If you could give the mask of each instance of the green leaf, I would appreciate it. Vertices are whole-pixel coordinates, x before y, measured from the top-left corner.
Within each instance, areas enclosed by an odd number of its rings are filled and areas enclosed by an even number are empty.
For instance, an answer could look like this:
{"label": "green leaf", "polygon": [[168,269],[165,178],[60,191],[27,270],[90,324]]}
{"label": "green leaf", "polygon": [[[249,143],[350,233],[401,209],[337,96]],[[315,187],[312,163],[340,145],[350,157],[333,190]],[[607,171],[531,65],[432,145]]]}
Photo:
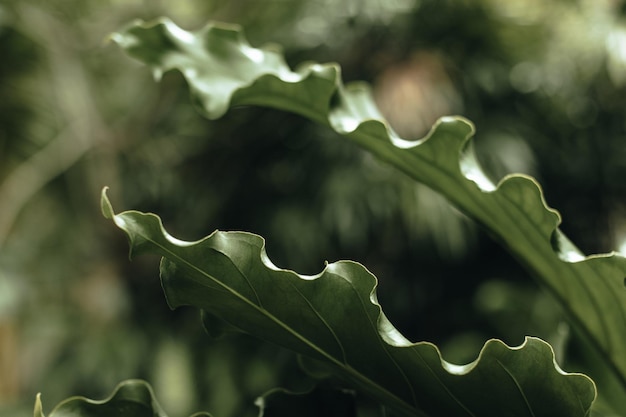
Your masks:
{"label": "green leaf", "polygon": [[111,37],[130,55],[149,65],[157,76],[172,69],[178,69],[188,81],[192,95],[201,112],[208,118],[219,118],[232,106],[248,104],[268,106],[300,114],[331,128],[417,180],[439,192],[466,214],[484,226],[524,264],[564,308],[571,320],[605,360],[607,368],[626,390],[626,290],[623,285],[626,274],[626,258],[613,253],[586,257],[557,229],[561,221],[559,213],[547,207],[540,187],[534,179],[521,175],[510,175],[495,185],[485,175],[475,159],[470,140],[475,130],[470,122],[460,117],[447,117],[440,120],[425,138],[415,141],[404,140],[394,133],[380,115],[365,84],[342,85],[338,65],[309,63],[293,71],[286,65],[281,55],[270,48],[253,48],[244,40],[238,27],[212,23],[195,32],[184,31],[166,18],[151,24],[137,22]]}
{"label": "green leaf", "polygon": [[319,275],[303,276],[291,271],[277,268],[267,257],[262,237],[242,232],[216,232],[198,242],[184,242],[169,235],[156,215],[130,211],[115,215],[104,189],[102,195],[102,212],[128,235],[132,254],[148,252],[161,255],[161,281],[169,305],[173,308],[188,305],[202,309],[244,332],[307,356],[350,385],[369,394],[401,415],[410,416],[586,416],[596,394],[593,382],[584,375],[563,373],[555,363],[552,348],[540,339],[528,338],[522,346],[511,349],[499,340],[488,340],[475,362],[462,367],[444,362],[436,346],[425,342],[413,344],[404,338],[385,317],[376,298],[377,280],[366,268],[356,262],[344,261],[328,264]]}
{"label": "green leaf", "polygon": [[[157,402],[149,384],[140,380],[128,380],[118,385],[111,396],[107,399],[100,401],[91,400],[84,397],[72,397],[58,404],[50,413],[48,417],[167,417]],[[35,406],[34,417],[44,417],[40,397],[38,394]],[[209,413],[196,413],[194,417],[210,417]]]}

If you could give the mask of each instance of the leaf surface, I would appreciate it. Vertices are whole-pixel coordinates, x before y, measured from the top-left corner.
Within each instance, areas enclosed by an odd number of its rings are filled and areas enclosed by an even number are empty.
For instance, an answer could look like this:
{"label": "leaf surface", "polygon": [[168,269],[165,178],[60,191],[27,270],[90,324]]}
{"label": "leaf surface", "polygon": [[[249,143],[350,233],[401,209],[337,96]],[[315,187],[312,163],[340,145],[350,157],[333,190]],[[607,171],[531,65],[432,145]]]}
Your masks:
{"label": "leaf surface", "polygon": [[484,226],[520,260],[560,303],[574,323],[604,359],[614,378],[619,380],[626,391],[626,258],[613,253],[586,257],[557,229],[561,220],[558,212],[547,207],[539,184],[532,178],[522,175],[510,175],[494,185],[484,174],[474,156],[470,139],[475,130],[470,122],[460,117],[447,117],[440,120],[425,138],[413,141],[397,137],[378,112],[365,83],[342,84],[338,65],[307,63],[293,71],[286,65],[282,56],[270,48],[253,48],[245,41],[238,27],[212,23],[195,32],[184,31],[166,18],[151,24],[138,22],[111,36],[128,54],[149,65],[157,76],[175,68],[185,76],[198,109],[208,118],[219,118],[231,107],[246,104],[268,106],[300,114],[331,128],[417,180],[439,192],[466,214]]}
{"label": "leaf surface", "polygon": [[328,264],[319,275],[303,276],[291,271],[277,268],[267,257],[262,237],[249,233],[217,231],[198,242],[185,242],[168,235],[157,215],[131,211],[115,214],[104,189],[102,195],[102,212],[128,235],[132,254],[148,252],[161,255],[161,281],[169,305],[173,308],[187,305],[197,307],[247,333],[307,356],[355,388],[368,393],[400,415],[409,416],[586,416],[596,393],[593,382],[582,374],[566,374],[555,365],[552,347],[537,338],[527,338],[522,347],[510,348],[498,340],[488,340],[475,363],[464,366],[456,366],[443,361],[437,348],[429,343],[411,343],[402,336],[385,317],[376,298],[377,280],[366,268],[356,262],[344,261]]}

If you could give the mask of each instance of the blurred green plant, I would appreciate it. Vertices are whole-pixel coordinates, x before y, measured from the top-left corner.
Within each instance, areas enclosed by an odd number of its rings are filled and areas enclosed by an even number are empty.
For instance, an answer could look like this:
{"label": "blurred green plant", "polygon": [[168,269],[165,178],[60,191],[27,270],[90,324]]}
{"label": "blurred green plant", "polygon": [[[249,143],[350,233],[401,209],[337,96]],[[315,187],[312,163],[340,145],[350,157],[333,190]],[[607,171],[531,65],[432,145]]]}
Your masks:
{"label": "blurred green plant", "polygon": [[[509,175],[495,185],[480,168],[472,149],[473,126],[463,118],[442,118],[424,139],[410,142],[398,136],[385,122],[371,99],[368,88],[362,83],[342,84],[337,65],[304,64],[293,72],[273,48],[252,48],[242,37],[238,28],[213,23],[196,32],[187,32],[165,19],[153,24],[138,22],[112,37],[128,53],[151,66],[157,78],[175,68],[185,76],[198,109],[209,118],[221,118],[230,107],[253,104],[291,111],[329,127],[442,195],[497,237],[531,272],[560,305],[598,363],[586,370],[608,391],[600,390],[597,402],[594,382],[580,374],[567,374],[556,364],[552,347],[539,339],[529,338],[519,348],[511,348],[496,339],[486,343],[476,361],[459,367],[443,360],[434,344],[409,342],[386,318],[377,302],[375,277],[359,264],[346,261],[328,264],[322,273],[309,277],[276,267],[267,256],[263,239],[253,234],[216,232],[196,242],[183,242],[167,234],[158,216],[132,211],[115,214],[103,190],[102,209],[129,237],[132,253],[154,253],[161,256],[161,281],[170,307],[191,305],[202,309],[209,332],[220,333],[220,322],[303,355],[303,365],[313,376],[338,378],[337,387],[348,387],[371,397],[393,413],[409,416],[500,415],[610,415],[624,409],[626,394],[626,331],[625,258],[615,253],[585,257],[559,230],[560,215],[546,205],[538,182],[525,175]],[[52,412],[67,413],[67,402]],[[78,399],[79,409],[91,402]],[[95,415],[97,408],[79,415]]]}

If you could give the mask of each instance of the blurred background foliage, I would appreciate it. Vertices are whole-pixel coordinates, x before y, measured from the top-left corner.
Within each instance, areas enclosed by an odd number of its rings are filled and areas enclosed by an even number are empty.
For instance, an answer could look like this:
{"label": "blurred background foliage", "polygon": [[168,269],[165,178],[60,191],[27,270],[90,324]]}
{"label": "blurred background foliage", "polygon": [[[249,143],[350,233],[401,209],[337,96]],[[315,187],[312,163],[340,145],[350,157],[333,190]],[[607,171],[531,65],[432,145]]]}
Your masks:
{"label": "blurred background foliage", "polygon": [[354,259],[366,265],[380,280],[379,299],[388,316],[409,339],[436,342],[451,362],[473,361],[485,340],[494,336],[516,346],[527,335],[539,336],[553,343],[566,370],[575,370],[582,355],[559,310],[506,252],[438,195],[411,181],[325,129],[293,115],[257,108],[235,109],[218,121],[208,122],[193,111],[182,77],[170,73],[157,85],[146,70],[106,42],[107,34],[136,18],[151,19],[165,14],[186,29],[197,29],[212,19],[242,24],[252,44],[280,43],[291,65],[307,60],[339,62],[345,79],[370,81],[378,104],[397,132],[406,138],[421,138],[440,115],[463,114],[477,125],[476,147],[486,171],[496,180],[513,171],[534,175],[543,186],[548,203],[564,215],[563,231],[587,254],[626,248],[626,3],[621,0],[346,0],[156,0],[5,0],[0,3],[0,261],[0,415],[29,415],[36,393],[42,391],[45,410],[72,394],[103,398],[123,378],[143,378],[152,383],[163,406],[174,417],[202,409],[221,417],[255,415],[254,397],[277,385],[300,390],[312,386],[291,354],[240,335],[211,340],[201,329],[197,310],[168,310],[158,282],[157,258],[141,257],[128,263],[126,239],[99,214],[99,191],[108,184],[116,208],[158,212],[173,235],[192,241],[216,229],[252,231],[266,237],[268,254],[277,265],[308,274],[320,272],[325,260]]}

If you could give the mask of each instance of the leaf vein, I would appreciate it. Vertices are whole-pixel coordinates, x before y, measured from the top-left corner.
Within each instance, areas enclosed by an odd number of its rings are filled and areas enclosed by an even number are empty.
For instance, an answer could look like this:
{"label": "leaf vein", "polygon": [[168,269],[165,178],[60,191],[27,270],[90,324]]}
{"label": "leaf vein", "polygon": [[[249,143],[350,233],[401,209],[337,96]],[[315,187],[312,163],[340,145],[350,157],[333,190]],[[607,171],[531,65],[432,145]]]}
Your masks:
{"label": "leaf vein", "polygon": [[[398,363],[389,350],[392,347],[381,338],[377,323],[372,322],[370,315],[368,313],[366,305],[360,294],[351,281],[340,275],[339,276],[347,282],[359,301],[363,310],[365,316],[366,316],[371,328],[376,335],[376,339],[384,352],[396,369],[401,375],[409,390],[413,404],[416,409],[419,409],[415,392],[415,390],[409,378],[402,368]],[[380,310],[378,314],[381,314]]]}
{"label": "leaf vein", "polygon": [[305,302],[317,317],[329,331],[337,344],[341,352],[343,364],[347,365],[347,359],[345,350],[343,345],[341,341],[335,332],[329,324],[319,312],[315,307],[304,295],[297,287],[296,285],[290,282],[290,284],[293,288],[300,296]]}
{"label": "leaf vein", "polygon": [[528,399],[524,393],[523,389],[515,377],[512,373],[500,360],[496,358],[495,360],[498,365],[502,368],[511,379],[515,385],[519,392],[529,412],[531,417],[536,417],[529,402]]}

